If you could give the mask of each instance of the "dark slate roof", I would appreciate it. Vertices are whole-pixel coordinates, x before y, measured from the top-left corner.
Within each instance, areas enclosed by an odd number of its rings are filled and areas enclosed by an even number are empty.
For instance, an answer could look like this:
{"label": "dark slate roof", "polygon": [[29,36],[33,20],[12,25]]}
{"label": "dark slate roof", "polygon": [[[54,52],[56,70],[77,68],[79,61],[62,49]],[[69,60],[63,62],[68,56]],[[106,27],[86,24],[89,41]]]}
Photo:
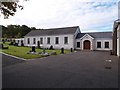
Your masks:
{"label": "dark slate roof", "polygon": [[73,26],[75,27],[71,27],[57,28],[45,29],[37,30],[33,30],[31,31],[27,34],[24,36],[39,36],[42,35],[40,36],[49,35],[57,35],[70,34],[74,34],[75,33],[77,28],[79,28],[79,26]]}
{"label": "dark slate roof", "polygon": [[112,32],[95,32],[91,33],[79,33],[76,38],[77,39],[82,37],[86,34],[88,34],[94,38],[112,38]]}

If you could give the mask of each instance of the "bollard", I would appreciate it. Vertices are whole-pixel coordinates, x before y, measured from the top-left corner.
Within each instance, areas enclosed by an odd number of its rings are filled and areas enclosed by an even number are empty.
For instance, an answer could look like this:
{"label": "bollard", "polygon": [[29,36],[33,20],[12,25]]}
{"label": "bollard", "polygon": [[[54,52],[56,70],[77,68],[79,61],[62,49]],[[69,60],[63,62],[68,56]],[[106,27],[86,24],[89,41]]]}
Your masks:
{"label": "bollard", "polygon": [[52,50],[53,50],[53,46],[51,45],[49,49]]}
{"label": "bollard", "polygon": [[35,50],[35,46],[32,46],[32,52],[37,52]]}
{"label": "bollard", "polygon": [[40,48],[40,41],[37,42],[37,47]]}
{"label": "bollard", "polygon": [[64,54],[64,48],[61,48],[61,53]]}
{"label": "bollard", "polygon": [[71,47],[71,52],[73,52],[73,49]]}

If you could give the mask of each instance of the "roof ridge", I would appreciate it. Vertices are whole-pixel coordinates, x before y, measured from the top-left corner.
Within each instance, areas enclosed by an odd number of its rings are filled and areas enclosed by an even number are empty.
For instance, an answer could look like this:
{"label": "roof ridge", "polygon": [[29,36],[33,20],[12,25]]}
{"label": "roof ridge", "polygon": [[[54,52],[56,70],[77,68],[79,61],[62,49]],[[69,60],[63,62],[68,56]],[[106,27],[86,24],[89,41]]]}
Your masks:
{"label": "roof ridge", "polygon": [[88,33],[90,32],[86,33],[79,33],[77,36],[77,38],[80,38],[86,34],[88,34],[93,37],[98,38],[112,38],[112,32],[108,31],[110,32],[92,32]]}
{"label": "roof ridge", "polygon": [[103,32],[86,32],[86,34],[89,33],[112,33],[112,31],[107,31]]}
{"label": "roof ridge", "polygon": [[76,28],[80,26],[72,26],[70,27],[62,27],[54,28],[42,29],[44,30],[48,30],[51,29],[49,30],[54,29],[61,29],[72,28]]}
{"label": "roof ridge", "polygon": [[42,30],[54,30],[63,29],[72,28],[76,28],[80,26],[72,26],[70,27],[65,27],[53,28],[43,29],[39,29],[33,30],[31,31],[36,31],[39,30],[37,31]]}
{"label": "roof ridge", "polygon": [[78,27],[79,29],[79,26],[76,26],[72,27],[65,27],[59,28],[55,28],[51,29],[53,28],[49,29],[40,29],[32,30],[27,34],[24,36],[29,36],[42,35],[54,35],[58,34],[56,35],[65,34],[74,34],[77,29]]}

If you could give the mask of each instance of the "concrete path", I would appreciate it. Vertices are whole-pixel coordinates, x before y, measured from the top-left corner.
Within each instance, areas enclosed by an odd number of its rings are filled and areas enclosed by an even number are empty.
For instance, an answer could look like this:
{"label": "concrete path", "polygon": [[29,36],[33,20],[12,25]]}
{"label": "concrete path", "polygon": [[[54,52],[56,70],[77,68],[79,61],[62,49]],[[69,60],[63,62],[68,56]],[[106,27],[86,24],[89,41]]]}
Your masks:
{"label": "concrete path", "polygon": [[[3,67],[3,88],[117,88],[118,86],[118,58],[115,56],[111,56],[110,57],[109,52],[85,51],[81,51],[73,53],[62,55],[54,56],[50,56],[46,58],[39,59],[35,59],[23,62],[24,63],[19,63],[7,66],[8,67]],[[108,66],[105,61],[106,60],[112,60],[112,61],[109,66],[113,67],[110,69],[105,69],[106,64]]]}

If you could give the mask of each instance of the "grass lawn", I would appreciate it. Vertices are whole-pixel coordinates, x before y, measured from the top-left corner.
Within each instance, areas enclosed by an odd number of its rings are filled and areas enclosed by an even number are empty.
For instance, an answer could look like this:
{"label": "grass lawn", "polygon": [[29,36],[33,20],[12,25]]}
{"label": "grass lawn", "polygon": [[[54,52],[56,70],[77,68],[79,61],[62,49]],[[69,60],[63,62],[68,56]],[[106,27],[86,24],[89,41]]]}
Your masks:
{"label": "grass lawn", "polygon": [[[7,41],[4,45],[4,47],[8,46],[10,48],[6,49],[2,49],[2,52],[12,55],[26,59],[40,58],[43,57],[41,55],[29,54],[26,53],[32,49],[29,47],[25,47],[17,46],[9,45],[9,44]],[[55,51],[56,51],[57,55],[59,55],[61,51],[59,50],[45,50],[45,51],[49,53]],[[36,52],[41,52],[44,50],[41,49],[36,49]],[[65,53],[70,53],[70,50],[65,50]]]}

